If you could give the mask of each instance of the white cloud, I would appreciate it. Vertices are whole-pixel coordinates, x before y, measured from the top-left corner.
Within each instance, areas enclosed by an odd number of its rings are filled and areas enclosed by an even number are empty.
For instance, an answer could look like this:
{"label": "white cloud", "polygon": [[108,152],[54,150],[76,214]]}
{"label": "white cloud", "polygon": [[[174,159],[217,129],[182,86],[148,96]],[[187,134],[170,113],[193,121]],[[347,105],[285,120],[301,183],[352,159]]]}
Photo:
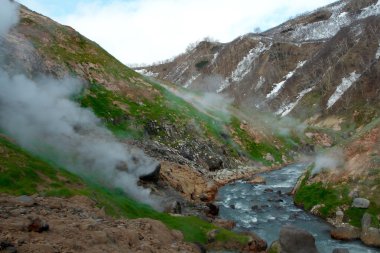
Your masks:
{"label": "white cloud", "polygon": [[[224,42],[230,41],[239,36],[253,31],[256,26],[264,30],[279,24],[291,16],[331,3],[334,0],[316,0],[312,1],[296,0],[283,1],[279,0],[268,0],[264,1],[254,0],[150,0],[134,0],[90,1],[80,0],[76,5],[76,9],[67,11],[68,15],[51,16],[63,23],[71,26],[89,38],[98,43],[124,63],[148,63],[169,58],[184,51],[189,43],[196,41],[208,36]],[[25,2],[38,2],[38,0],[25,0]]]}

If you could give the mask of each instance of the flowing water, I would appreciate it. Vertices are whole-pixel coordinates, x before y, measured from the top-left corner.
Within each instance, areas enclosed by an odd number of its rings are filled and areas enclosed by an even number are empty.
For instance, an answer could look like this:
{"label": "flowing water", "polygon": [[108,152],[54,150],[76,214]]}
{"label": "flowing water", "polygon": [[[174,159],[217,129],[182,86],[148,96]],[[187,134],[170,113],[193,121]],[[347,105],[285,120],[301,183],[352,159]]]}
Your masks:
{"label": "flowing water", "polygon": [[304,229],[312,233],[316,240],[316,243],[320,253],[331,253],[334,248],[346,248],[350,250],[350,253],[369,253],[380,252],[380,250],[367,247],[359,242],[342,242],[330,239],[330,232],[331,226],[324,221],[304,211],[293,204],[293,198],[287,194],[291,191],[297,180],[303,172],[305,168],[305,164],[295,164],[286,167],[280,170],[264,173],[260,175],[266,179],[266,185],[255,185],[239,181],[225,186],[218,193],[217,200],[220,207],[220,218],[235,221],[237,225],[236,229],[242,231],[253,231],[268,242],[268,245],[279,238],[279,232],[281,227],[286,224],[291,224]]}

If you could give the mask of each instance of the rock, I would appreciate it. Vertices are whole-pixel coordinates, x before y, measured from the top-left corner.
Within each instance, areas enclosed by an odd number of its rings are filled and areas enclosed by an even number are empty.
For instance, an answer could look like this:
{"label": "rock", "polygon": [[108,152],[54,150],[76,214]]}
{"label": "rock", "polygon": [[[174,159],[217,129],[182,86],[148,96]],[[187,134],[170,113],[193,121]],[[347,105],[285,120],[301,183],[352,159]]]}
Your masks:
{"label": "rock", "polygon": [[281,248],[280,243],[277,239],[277,241],[274,241],[270,246],[267,252],[274,253],[281,253]]}
{"label": "rock", "polygon": [[221,232],[217,229],[216,229],[209,231],[207,234],[207,239],[209,243],[211,243],[215,241],[216,241],[216,236]]}
{"label": "rock", "polygon": [[213,221],[213,224],[219,227],[224,228],[229,230],[233,229],[236,225],[237,224],[233,221],[220,219],[217,219]]}
{"label": "rock", "polygon": [[257,211],[261,210],[261,207],[258,205],[253,205],[251,208],[252,211]]}
{"label": "rock", "polygon": [[349,253],[349,250],[345,248],[337,248],[333,250],[332,253]]}
{"label": "rock", "polygon": [[161,164],[157,164],[154,170],[154,171],[149,174],[140,176],[139,179],[143,181],[150,182],[157,182],[159,179],[161,167]]}
{"label": "rock", "polygon": [[195,243],[196,246],[199,252],[200,253],[207,253],[207,249],[201,244],[199,243]]}
{"label": "rock", "polygon": [[343,211],[339,210],[336,212],[336,222],[337,224],[341,224],[343,221],[344,215]]}
{"label": "rock", "polygon": [[250,232],[251,233],[246,233],[244,234],[248,235],[250,239],[248,243],[248,252],[261,252],[266,250],[267,248],[267,244],[265,240],[264,240],[254,233]]}
{"label": "rock", "polygon": [[217,171],[223,169],[223,160],[222,160],[218,158],[209,157],[206,161],[206,162],[208,166],[209,171]]}
{"label": "rock", "polygon": [[259,176],[255,176],[254,178],[246,182],[253,184],[266,184],[266,179],[263,177]]}
{"label": "rock", "polygon": [[344,224],[342,225],[337,227],[331,230],[330,234],[333,239],[349,241],[351,240],[355,240],[360,238],[361,230],[348,224]]}
{"label": "rock", "polygon": [[266,188],[265,190],[264,188],[264,192],[273,192],[274,190],[270,188]]}
{"label": "rock", "polygon": [[360,208],[364,208],[365,209],[369,207],[370,203],[371,202],[367,199],[363,198],[356,198],[353,200],[352,207]]}
{"label": "rock", "polygon": [[182,214],[182,204],[178,201],[173,201],[170,203],[167,204],[169,205],[165,208],[165,212],[175,214]]}
{"label": "rock", "polygon": [[291,225],[286,225],[281,228],[279,241],[281,248],[281,253],[306,253],[304,252],[313,253],[318,253],[315,243],[315,238],[308,232],[304,230]]}
{"label": "rock", "polygon": [[0,252],[5,253],[17,253],[17,249],[16,248],[13,244],[6,241],[2,241],[1,243],[0,241]]}
{"label": "rock", "polygon": [[30,207],[34,205],[35,204],[35,200],[31,197],[29,196],[24,195],[14,198],[14,201],[18,204],[25,207]]}
{"label": "rock", "polygon": [[364,231],[362,231],[360,238],[365,245],[376,247],[380,247],[380,230],[375,228],[374,228],[371,227]]}
{"label": "rock", "polygon": [[371,227],[372,217],[370,214],[366,213],[362,216],[361,223],[362,231],[368,230]]}
{"label": "rock", "polygon": [[326,206],[323,204],[319,204],[314,206],[313,206],[310,211],[311,213],[317,216],[321,215],[320,214],[320,209]]}
{"label": "rock", "polygon": [[353,190],[349,193],[349,197],[354,198],[352,199],[356,198],[359,198],[359,192],[357,190]]}
{"label": "rock", "polygon": [[219,212],[219,207],[212,203],[207,203],[206,205],[208,208],[207,214],[213,216],[218,216]]}
{"label": "rock", "polygon": [[47,231],[49,230],[49,226],[46,221],[42,220],[39,218],[32,218],[31,217],[30,222],[27,228],[29,232],[33,231],[34,232],[43,233],[41,232]]}
{"label": "rock", "polygon": [[263,158],[266,160],[271,162],[275,162],[275,160],[273,156],[271,155],[273,154],[267,153],[265,157]]}

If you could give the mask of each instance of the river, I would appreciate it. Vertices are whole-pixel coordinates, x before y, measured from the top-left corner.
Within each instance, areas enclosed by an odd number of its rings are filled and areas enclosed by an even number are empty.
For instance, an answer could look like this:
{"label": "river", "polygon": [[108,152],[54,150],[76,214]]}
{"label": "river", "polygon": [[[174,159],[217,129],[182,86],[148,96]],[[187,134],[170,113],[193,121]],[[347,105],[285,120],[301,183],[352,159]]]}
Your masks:
{"label": "river", "polygon": [[241,231],[253,231],[268,242],[268,246],[274,241],[278,239],[280,228],[286,224],[291,224],[309,231],[315,237],[317,246],[320,253],[331,253],[334,248],[345,248],[349,249],[350,253],[371,253],[380,252],[380,250],[367,247],[358,241],[352,242],[343,242],[330,239],[330,232],[331,226],[323,220],[304,211],[294,205],[292,196],[288,195],[305,168],[305,164],[293,164],[282,169],[261,174],[259,175],[266,179],[266,185],[254,185],[240,181],[227,185],[220,189],[217,198],[217,202],[220,208],[219,216],[223,219],[232,220],[236,222],[236,230]]}

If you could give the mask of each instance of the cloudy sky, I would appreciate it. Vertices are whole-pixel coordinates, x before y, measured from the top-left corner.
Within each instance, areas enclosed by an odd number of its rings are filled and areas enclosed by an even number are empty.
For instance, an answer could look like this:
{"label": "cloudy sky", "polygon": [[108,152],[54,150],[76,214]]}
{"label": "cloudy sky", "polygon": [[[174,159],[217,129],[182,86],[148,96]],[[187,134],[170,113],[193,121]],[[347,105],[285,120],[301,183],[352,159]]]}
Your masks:
{"label": "cloudy sky", "polygon": [[253,31],[258,27],[262,30],[268,29],[285,21],[290,17],[303,13],[334,2],[334,0],[314,0],[310,1],[300,0],[107,0],[19,0],[19,2],[34,10],[50,17],[64,24],[71,26],[87,37],[95,41],[125,64],[133,64],[150,63],[167,59],[183,52],[190,43],[200,40],[205,37],[210,37],[222,42],[228,42],[239,36]]}

